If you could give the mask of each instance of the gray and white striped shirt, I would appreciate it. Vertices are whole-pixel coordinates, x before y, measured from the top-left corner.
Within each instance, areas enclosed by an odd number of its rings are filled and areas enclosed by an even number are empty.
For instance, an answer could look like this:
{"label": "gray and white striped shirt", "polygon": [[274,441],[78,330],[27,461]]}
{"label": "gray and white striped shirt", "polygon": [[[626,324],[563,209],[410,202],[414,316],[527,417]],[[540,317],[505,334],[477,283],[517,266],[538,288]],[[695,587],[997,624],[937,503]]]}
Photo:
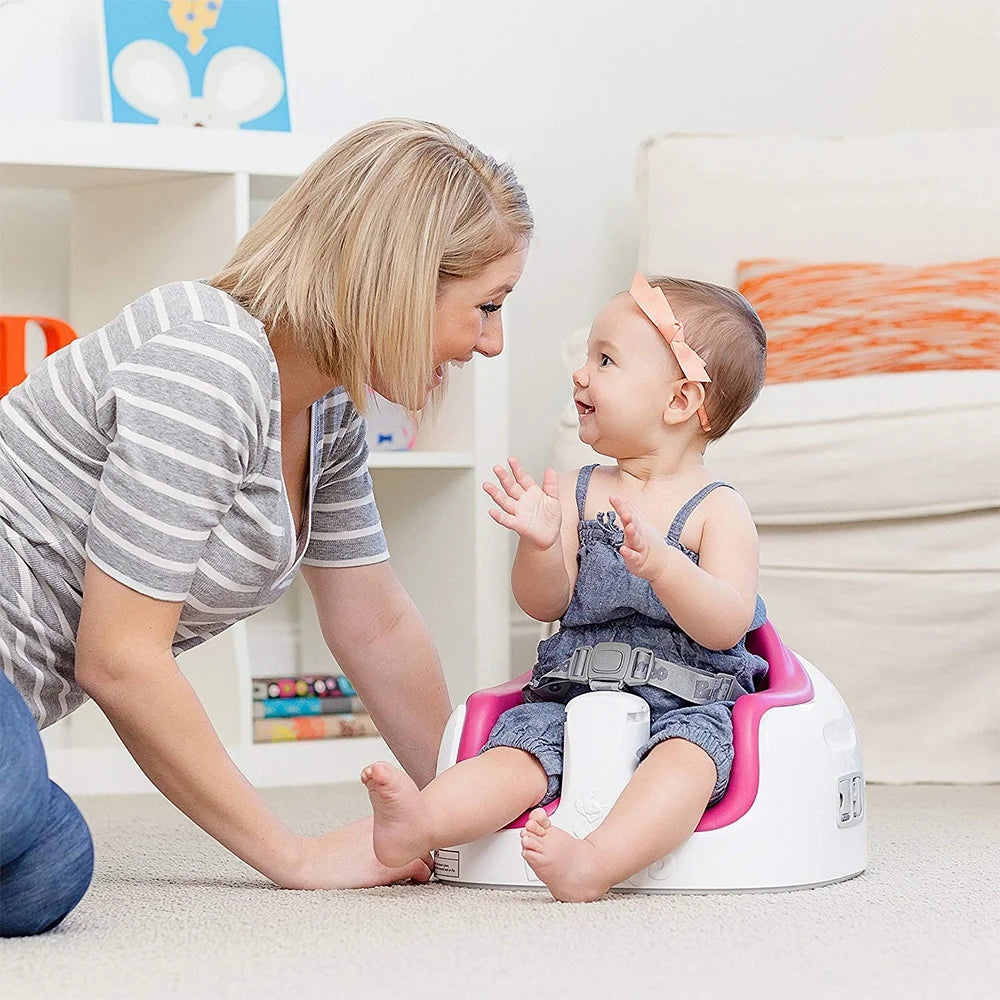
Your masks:
{"label": "gray and white striped shirt", "polygon": [[0,402],[0,659],[4,671],[24,697],[41,728],[58,720],[87,699],[74,678],[74,651],[86,558],[132,590],[163,601],[184,602],[173,645],[175,654],[192,647],[280,598],[301,563],[349,567],[385,560],[388,554],[368,472],[364,422],[343,390],[335,390],[312,406],[308,504],[298,540],[282,476],[278,368],[261,324],[228,295],[201,282],[176,282],[156,288],[129,305],[110,323],[51,356]]}

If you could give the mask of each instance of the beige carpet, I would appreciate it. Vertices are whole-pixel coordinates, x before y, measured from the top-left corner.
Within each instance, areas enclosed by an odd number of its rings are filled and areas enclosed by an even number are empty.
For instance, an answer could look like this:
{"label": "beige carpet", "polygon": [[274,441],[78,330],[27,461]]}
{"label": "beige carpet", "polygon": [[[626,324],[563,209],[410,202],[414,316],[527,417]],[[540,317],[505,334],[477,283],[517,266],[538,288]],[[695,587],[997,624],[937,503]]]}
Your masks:
{"label": "beige carpet", "polygon": [[[289,892],[275,889],[217,846],[159,797],[94,797],[80,801],[94,832],[98,859],[94,885],[76,911],[55,931],[40,938],[0,941],[0,994],[5,1000],[75,998],[457,998],[737,998],[974,998],[998,996],[1000,786],[872,786],[869,790],[869,870],[851,882],[806,892],[744,895],[618,896],[590,905],[559,905],[540,893],[491,892],[433,884],[336,893]],[[303,832],[318,832],[368,811],[361,787],[339,786],[273,790],[267,797],[287,820]]]}

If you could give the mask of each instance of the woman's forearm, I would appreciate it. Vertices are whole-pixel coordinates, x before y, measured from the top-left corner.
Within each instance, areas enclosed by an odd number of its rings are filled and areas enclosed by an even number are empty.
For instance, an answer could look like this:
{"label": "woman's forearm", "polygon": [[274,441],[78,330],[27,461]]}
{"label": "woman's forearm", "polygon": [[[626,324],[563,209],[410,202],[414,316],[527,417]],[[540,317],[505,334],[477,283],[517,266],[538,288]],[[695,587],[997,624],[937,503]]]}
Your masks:
{"label": "woman's forearm", "polygon": [[168,799],[213,838],[265,876],[282,885],[293,885],[304,842],[277,818],[228,755],[194,691],[171,655],[147,656],[143,662],[117,666],[110,663],[89,671],[86,687],[145,774]]}
{"label": "woman's forearm", "polygon": [[380,733],[399,762],[421,789],[434,778],[441,739],[452,708],[437,652],[423,619],[408,597],[404,597],[400,612],[389,627],[363,646],[353,643],[338,643],[331,650],[350,679]]}

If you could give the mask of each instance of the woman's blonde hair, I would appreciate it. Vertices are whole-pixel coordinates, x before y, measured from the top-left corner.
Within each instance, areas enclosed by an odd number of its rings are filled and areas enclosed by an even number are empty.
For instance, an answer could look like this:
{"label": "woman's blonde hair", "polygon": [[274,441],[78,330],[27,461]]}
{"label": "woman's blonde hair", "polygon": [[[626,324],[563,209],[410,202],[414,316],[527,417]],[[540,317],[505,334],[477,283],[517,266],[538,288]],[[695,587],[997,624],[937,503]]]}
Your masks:
{"label": "woman's blonde hair", "polygon": [[320,370],[343,385],[358,408],[365,411],[365,387],[375,378],[385,392],[411,410],[423,406],[433,365],[432,352],[436,297],[447,280],[471,276],[529,241],[534,224],[524,192],[509,164],[500,164],[444,126],[407,119],[386,119],[364,125],[343,137],[313,163],[244,236],[228,264],[210,283],[232,296],[263,323],[267,332],[284,331],[311,354]]}

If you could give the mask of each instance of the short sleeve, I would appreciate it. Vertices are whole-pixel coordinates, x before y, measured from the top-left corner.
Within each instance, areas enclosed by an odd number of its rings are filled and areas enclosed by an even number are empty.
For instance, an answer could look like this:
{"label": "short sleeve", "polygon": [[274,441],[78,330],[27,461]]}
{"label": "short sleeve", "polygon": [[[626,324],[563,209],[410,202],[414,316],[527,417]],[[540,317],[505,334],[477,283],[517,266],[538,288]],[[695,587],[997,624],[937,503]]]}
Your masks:
{"label": "short sleeve", "polygon": [[314,497],[310,539],[303,561],[309,565],[341,567],[371,564],[388,559],[389,554],[374,496],[371,476],[367,466],[368,452],[363,418],[349,402],[345,407],[339,427],[333,430],[329,449],[324,448],[324,465]]}
{"label": "short sleeve", "polygon": [[248,474],[255,469],[267,437],[271,383],[270,361],[262,345],[241,331],[194,323],[153,336],[108,372],[108,383],[98,403],[98,419],[109,440],[108,453],[97,491],[87,534],[86,555],[103,571],[135,591],[164,601],[185,600],[209,536],[232,506]]}

